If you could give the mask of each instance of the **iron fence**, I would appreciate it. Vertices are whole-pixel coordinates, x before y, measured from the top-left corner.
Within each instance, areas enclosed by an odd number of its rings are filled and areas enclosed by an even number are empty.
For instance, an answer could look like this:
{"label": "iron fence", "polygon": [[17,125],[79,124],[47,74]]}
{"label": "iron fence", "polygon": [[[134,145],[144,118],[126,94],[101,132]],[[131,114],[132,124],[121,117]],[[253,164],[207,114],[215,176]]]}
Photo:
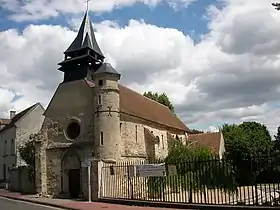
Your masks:
{"label": "iron fence", "polygon": [[195,159],[178,163],[173,163],[153,162],[157,167],[157,164],[164,164],[164,176],[146,175],[141,175],[139,167],[151,163],[147,161],[140,161],[136,162],[130,161],[104,165],[102,169],[102,184],[101,197],[152,201],[169,202],[197,204],[258,205],[274,206],[280,204],[280,154],[255,156],[249,155],[234,161],[225,159],[220,160],[215,158],[204,160]]}

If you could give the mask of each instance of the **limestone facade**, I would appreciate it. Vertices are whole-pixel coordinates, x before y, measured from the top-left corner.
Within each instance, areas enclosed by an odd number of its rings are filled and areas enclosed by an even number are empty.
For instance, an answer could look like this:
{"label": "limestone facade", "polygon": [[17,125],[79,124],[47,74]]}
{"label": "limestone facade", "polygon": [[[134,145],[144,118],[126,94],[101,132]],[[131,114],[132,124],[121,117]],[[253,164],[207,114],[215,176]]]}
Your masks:
{"label": "limestone facade", "polygon": [[[124,160],[142,160],[159,158],[163,158],[167,155],[168,149],[168,139],[178,135],[182,140],[186,140],[186,131],[172,128],[167,126],[145,120],[138,117],[128,115],[119,111],[119,96],[118,81],[114,78],[103,78],[96,78],[104,80],[102,87],[90,86],[86,80],[81,80],[60,84],[44,114],[45,118],[41,131],[34,137],[36,142],[36,178],[37,192],[43,195],[71,197],[70,192],[70,185],[71,181],[79,182],[79,196],[87,197],[88,193],[88,180],[87,169],[81,167],[81,163],[88,157],[92,157],[99,161],[108,162],[114,162]],[[70,139],[67,134],[67,127],[73,122],[77,122],[80,126],[80,133],[76,139]],[[72,180],[69,180],[69,171],[77,170],[79,175]],[[92,180],[96,180],[98,168],[92,167]]]}

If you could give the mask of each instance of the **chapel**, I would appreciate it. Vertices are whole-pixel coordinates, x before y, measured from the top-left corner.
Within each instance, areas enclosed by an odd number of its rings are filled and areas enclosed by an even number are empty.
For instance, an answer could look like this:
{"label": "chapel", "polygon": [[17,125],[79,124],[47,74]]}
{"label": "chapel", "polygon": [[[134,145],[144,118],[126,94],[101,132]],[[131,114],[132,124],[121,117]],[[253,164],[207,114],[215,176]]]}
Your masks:
{"label": "chapel", "polygon": [[104,61],[105,57],[97,43],[89,13],[86,12],[76,37],[64,53],[64,60],[59,63],[59,69],[64,75],[63,81],[58,86],[44,114],[45,118],[40,132],[33,137],[35,141],[36,171],[36,191],[43,195],[60,196],[64,195],[69,197],[76,198],[87,193],[87,170],[81,167],[82,162],[89,157],[111,163],[128,160],[145,160],[166,157],[168,150],[168,143],[174,139],[186,142],[190,130],[169,108],[146,97],[120,84],[121,75],[111,64]]}

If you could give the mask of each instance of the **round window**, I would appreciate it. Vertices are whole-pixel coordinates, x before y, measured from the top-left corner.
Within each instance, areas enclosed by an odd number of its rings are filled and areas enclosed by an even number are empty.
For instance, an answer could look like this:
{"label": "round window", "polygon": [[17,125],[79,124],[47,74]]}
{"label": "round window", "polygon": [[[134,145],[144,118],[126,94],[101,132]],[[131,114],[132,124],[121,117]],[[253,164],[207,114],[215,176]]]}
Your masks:
{"label": "round window", "polygon": [[76,122],[72,122],[68,125],[67,130],[67,137],[71,139],[76,139],[80,134],[80,125]]}

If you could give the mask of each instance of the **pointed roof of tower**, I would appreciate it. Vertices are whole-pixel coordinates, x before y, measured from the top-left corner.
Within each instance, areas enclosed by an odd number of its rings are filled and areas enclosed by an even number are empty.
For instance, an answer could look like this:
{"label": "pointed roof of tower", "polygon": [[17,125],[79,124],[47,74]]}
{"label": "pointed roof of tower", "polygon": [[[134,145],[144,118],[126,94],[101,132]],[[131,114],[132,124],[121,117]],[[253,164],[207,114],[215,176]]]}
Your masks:
{"label": "pointed roof of tower", "polygon": [[87,48],[87,47],[91,49],[100,55],[100,56],[105,57],[99,47],[96,40],[92,24],[88,11],[87,11],[84,16],[82,23],[80,27],[76,38],[65,52],[66,53],[67,53],[79,50],[80,49]]}

